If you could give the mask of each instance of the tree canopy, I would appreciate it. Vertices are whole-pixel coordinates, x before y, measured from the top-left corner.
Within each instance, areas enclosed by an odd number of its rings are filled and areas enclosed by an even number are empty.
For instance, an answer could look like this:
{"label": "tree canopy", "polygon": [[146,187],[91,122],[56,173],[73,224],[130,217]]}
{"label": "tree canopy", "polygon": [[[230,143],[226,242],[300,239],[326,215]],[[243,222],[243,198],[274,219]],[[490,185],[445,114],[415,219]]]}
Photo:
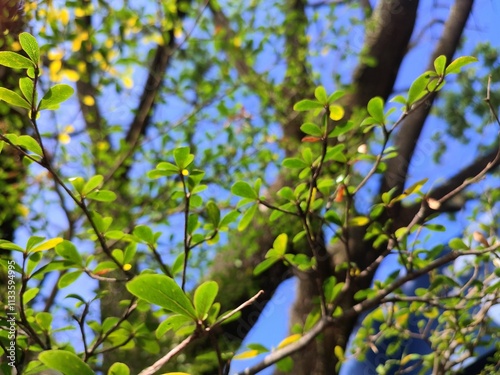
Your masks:
{"label": "tree canopy", "polygon": [[[273,1],[173,0],[141,2],[87,0],[32,2],[0,0],[0,266],[3,298],[0,313],[0,368],[4,374],[229,374],[232,362],[262,356],[241,374],[255,374],[274,366],[274,374],[337,374],[348,368],[375,374],[456,374],[487,351],[487,361],[474,372],[499,370],[498,329],[493,312],[500,296],[499,185],[500,48],[473,28],[487,12],[472,0],[446,0],[441,4],[408,0],[386,1]],[[240,346],[278,286],[293,276],[298,281],[290,316],[290,333],[279,344],[261,342]],[[392,272],[375,273],[390,262]]]}

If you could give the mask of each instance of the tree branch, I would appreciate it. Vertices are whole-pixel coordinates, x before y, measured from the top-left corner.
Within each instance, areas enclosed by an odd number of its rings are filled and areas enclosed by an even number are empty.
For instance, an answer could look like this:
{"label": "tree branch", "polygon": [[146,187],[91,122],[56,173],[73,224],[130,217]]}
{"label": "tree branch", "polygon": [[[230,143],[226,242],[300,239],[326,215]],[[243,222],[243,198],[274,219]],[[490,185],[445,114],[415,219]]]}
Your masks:
{"label": "tree branch", "polygon": [[[396,136],[395,142],[398,152],[398,156],[387,161],[387,171],[384,176],[380,191],[381,193],[386,192],[395,187],[397,188],[395,195],[401,194],[404,188],[410,163],[417,143],[435,98],[437,94],[430,94],[426,101],[426,104],[407,117]],[[460,39],[468,17],[472,10],[473,0],[457,0],[451,10],[448,19],[445,24],[441,38],[436,46],[428,64],[427,70],[433,70],[433,64],[435,59],[441,55],[445,55],[449,64],[458,46]],[[389,214],[396,218],[402,205],[399,204],[394,206]]]}

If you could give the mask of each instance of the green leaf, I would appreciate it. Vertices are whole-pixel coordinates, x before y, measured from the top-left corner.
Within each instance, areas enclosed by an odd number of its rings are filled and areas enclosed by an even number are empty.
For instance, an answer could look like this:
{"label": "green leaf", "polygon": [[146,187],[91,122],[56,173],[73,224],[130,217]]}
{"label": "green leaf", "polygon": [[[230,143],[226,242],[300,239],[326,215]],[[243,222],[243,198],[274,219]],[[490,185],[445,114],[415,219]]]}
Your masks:
{"label": "green leaf", "polygon": [[282,165],[284,167],[291,169],[300,169],[305,168],[309,166],[305,161],[299,158],[287,158],[283,160]]}
{"label": "green leaf", "polygon": [[323,105],[327,105],[328,103],[328,97],[325,88],[322,86],[320,86],[316,88],[314,94],[317,100]]}
{"label": "green leaf", "polygon": [[173,151],[175,162],[177,166],[180,170],[184,169],[191,164],[194,159],[194,155],[190,154],[190,150],[189,147],[179,147],[181,148],[177,148]]}
{"label": "green leaf", "polygon": [[149,227],[145,225],[139,225],[135,227],[133,231],[133,235],[135,236],[140,240],[147,244],[153,244],[155,243],[154,234],[150,227]]}
{"label": "green leaf", "polygon": [[115,193],[111,191],[107,190],[95,190],[87,195],[86,198],[89,199],[104,202],[110,202],[115,201],[117,197]]}
{"label": "green leaf", "polygon": [[446,60],[446,56],[442,55],[439,56],[439,57],[435,59],[434,64],[434,65],[436,72],[439,76],[443,76],[445,72]]}
{"label": "green leaf", "polygon": [[345,95],[345,92],[341,90],[337,90],[339,91],[336,91],[329,96],[327,101],[329,105],[330,104],[337,100],[341,98]]}
{"label": "green leaf", "polygon": [[32,104],[33,96],[34,85],[34,81],[30,78],[28,77],[24,77],[19,79],[19,86],[25,98],[30,105]]}
{"label": "green leaf", "polygon": [[324,218],[329,222],[331,222],[337,225],[342,226],[343,223],[339,216],[335,211],[331,210],[330,210],[326,212]]}
{"label": "green leaf", "polygon": [[216,297],[219,289],[218,284],[214,281],[206,281],[199,286],[195,291],[193,300],[198,319],[204,320],[210,309],[213,304]]}
{"label": "green leaf", "polygon": [[354,128],[355,124],[353,121],[347,121],[347,122],[336,125],[332,131],[331,133],[330,131],[329,137],[337,137],[343,134],[344,134]]}
{"label": "green leaf", "polygon": [[48,350],[40,353],[38,359],[46,366],[51,369],[57,370],[64,375],[94,375],[94,373],[88,365],[79,357],[73,353],[68,351],[60,350]]}
{"label": "green leaf", "polygon": [[319,102],[307,99],[304,99],[295,104],[293,108],[296,111],[309,111],[314,109],[323,108],[324,106],[320,103]]}
{"label": "green leaf", "polygon": [[8,51],[0,51],[0,65],[2,65],[11,68],[21,69],[25,69],[30,68],[35,66],[33,62],[27,58],[17,53]]}
{"label": "green leaf", "polygon": [[368,113],[378,122],[376,123],[382,124],[385,122],[384,109],[384,102],[382,98],[380,97],[375,97],[370,100],[367,106]]}
{"label": "green leaf", "polygon": [[130,371],[129,367],[125,364],[120,362],[116,362],[110,367],[107,373],[107,375],[130,375]]}
{"label": "green leaf", "polygon": [[35,319],[37,323],[43,330],[48,331],[50,330],[52,321],[53,319],[52,314],[51,314],[47,312],[39,312],[38,314],[37,312]]}
{"label": "green leaf", "polygon": [[65,274],[59,279],[58,284],[57,283],[59,289],[62,289],[72,284],[81,276],[82,272],[83,271],[73,271],[75,272],[70,272]]}
{"label": "green leaf", "polygon": [[88,182],[84,185],[82,190],[81,193],[82,196],[85,196],[96,189],[98,189],[102,186],[103,182],[104,179],[102,175],[96,175],[92,177],[91,177]]}
{"label": "green leaf", "polygon": [[283,234],[278,235],[276,239],[274,240],[273,245],[273,249],[276,250],[277,254],[281,255],[281,256],[285,254],[287,249],[288,237],[286,233],[281,233]]}
{"label": "green leaf", "polygon": [[30,302],[38,293],[39,292],[39,288],[30,288],[32,289],[28,289],[23,295],[23,303],[26,304]]}
{"label": "green leaf", "polygon": [[37,141],[32,137],[28,135],[22,135],[17,137],[16,144],[32,152],[37,155],[43,155],[43,152],[41,147]]}
{"label": "green leaf", "polygon": [[450,240],[448,244],[451,249],[454,250],[467,250],[468,248],[468,246],[464,243],[462,239],[458,238],[452,238],[454,239]]}
{"label": "green leaf", "polygon": [[295,199],[296,199],[293,191],[290,187],[286,186],[282,188],[277,192],[277,194],[278,196],[284,199],[290,200],[291,201],[295,201]]}
{"label": "green leaf", "polygon": [[156,338],[160,338],[164,336],[170,329],[176,331],[183,326],[188,323],[192,323],[192,319],[183,315],[174,314],[176,315],[170,315],[167,319],[160,323],[156,329],[155,334]]}
{"label": "green leaf", "polygon": [[300,129],[303,133],[314,136],[321,137],[323,136],[323,132],[319,127],[319,126],[313,123],[309,122],[308,122],[301,125]]}
{"label": "green leaf", "polygon": [[80,254],[75,246],[72,242],[65,240],[60,243],[56,245],[55,250],[57,254],[67,260],[71,261],[72,263],[81,265],[83,261]]}
{"label": "green leaf", "polygon": [[173,279],[164,275],[142,274],[129,281],[126,285],[128,291],[137,297],[176,313],[196,319],[197,315],[191,302],[183,291]]}
{"label": "green leaf", "polygon": [[252,220],[255,214],[257,209],[257,205],[256,204],[252,206],[244,213],[238,225],[238,230],[241,231],[245,230],[248,226]]}
{"label": "green leaf", "polygon": [[242,181],[238,181],[232,186],[231,191],[232,194],[240,197],[252,199],[256,199],[259,197],[258,196],[254,189],[246,182]]}
{"label": "green leaf", "polygon": [[66,84],[57,84],[49,89],[45,94],[39,104],[38,110],[54,110],[59,108],[59,104],[65,101],[74,94],[74,89],[70,86]]}
{"label": "green leaf", "polygon": [[445,71],[445,74],[455,74],[460,72],[462,67],[471,63],[476,62],[478,61],[476,57],[468,56],[461,56],[463,57],[459,57],[449,64]]}
{"label": "green leaf", "polygon": [[73,177],[68,179],[69,181],[78,193],[81,194],[83,190],[83,188],[85,184],[85,180],[81,177]]}
{"label": "green leaf", "polygon": [[35,38],[30,34],[26,32],[24,32],[19,35],[19,44],[20,42],[22,48],[30,58],[36,66],[38,64],[40,57],[39,47],[37,42]]}
{"label": "green leaf", "polygon": [[0,249],[12,250],[15,251],[24,252],[24,249],[21,247],[9,241],[5,240],[0,240]]}
{"label": "green leaf", "polygon": [[[1,87],[0,88],[0,100],[2,100],[6,102],[11,105],[24,108],[31,110],[31,106],[26,100],[16,93],[11,90]],[[2,53],[1,51],[0,54]]]}
{"label": "green leaf", "polygon": [[426,87],[429,81],[428,72],[421,75],[414,80],[410,87],[408,94],[407,105],[410,106],[427,94]]}
{"label": "green leaf", "polygon": [[270,258],[266,259],[255,267],[253,271],[253,275],[256,276],[260,275],[262,273],[268,269],[279,260],[279,258],[273,257],[274,258]]}
{"label": "green leaf", "polygon": [[209,201],[207,204],[206,208],[208,216],[208,218],[211,224],[216,228],[218,228],[220,221],[220,211],[218,207],[213,201]]}

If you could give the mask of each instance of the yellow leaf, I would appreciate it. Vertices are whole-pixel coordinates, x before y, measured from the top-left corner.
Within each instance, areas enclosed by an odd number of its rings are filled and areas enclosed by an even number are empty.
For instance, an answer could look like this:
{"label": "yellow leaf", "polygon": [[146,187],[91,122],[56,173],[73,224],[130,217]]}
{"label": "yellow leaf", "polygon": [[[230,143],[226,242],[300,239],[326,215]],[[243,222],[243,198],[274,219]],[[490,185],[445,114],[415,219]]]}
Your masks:
{"label": "yellow leaf", "polygon": [[85,9],[80,8],[76,8],[75,11],[75,16],[78,17],[84,17],[86,14],[84,10]]}
{"label": "yellow leaf", "polygon": [[341,361],[343,361],[345,359],[344,355],[344,351],[342,347],[338,345],[336,347],[335,345],[334,352],[335,356]]}
{"label": "yellow leaf", "polygon": [[65,9],[62,9],[59,16],[62,23],[65,27],[69,22],[69,13],[68,9],[64,8]]}
{"label": "yellow leaf", "polygon": [[80,75],[75,71],[70,69],[64,69],[62,72],[62,73],[69,81],[74,82],[78,81],[80,79]]}
{"label": "yellow leaf", "polygon": [[233,43],[235,47],[241,47],[242,43],[241,37],[238,36],[233,39]]}
{"label": "yellow leaf", "polygon": [[257,350],[249,350],[247,351],[246,351],[234,356],[233,359],[239,360],[243,359],[247,359],[256,357],[259,353],[259,351]]}
{"label": "yellow leaf", "polygon": [[356,217],[355,217],[349,220],[349,225],[352,226],[363,226],[369,223],[370,221],[368,217],[360,216]]}
{"label": "yellow leaf", "polygon": [[68,133],[60,133],[58,137],[59,142],[63,144],[66,144],[70,143],[71,139],[71,138]]}
{"label": "yellow leaf", "polygon": [[174,37],[177,38],[181,38],[183,36],[183,32],[182,28],[178,27],[177,26],[174,30]]}
{"label": "yellow leaf", "polygon": [[36,246],[30,250],[31,253],[43,251],[48,250],[55,247],[55,246],[63,241],[63,238],[57,237],[52,239],[51,239],[40,244]]}
{"label": "yellow leaf", "polygon": [[56,61],[52,61],[49,66],[49,69],[51,80],[56,81],[58,81],[58,74],[60,71],[61,70],[62,64],[61,60],[54,60]]}
{"label": "yellow leaf", "polygon": [[182,172],[181,172],[183,176],[188,176],[189,175],[189,171],[187,169],[183,169]]}
{"label": "yellow leaf", "polygon": [[423,314],[424,316],[430,319],[433,319],[439,316],[439,310],[437,308],[433,308],[431,309],[423,312]]}
{"label": "yellow leaf", "polygon": [[95,100],[92,96],[88,95],[87,95],[82,98],[82,102],[87,106],[93,106],[95,104]]}
{"label": "yellow leaf", "polygon": [[53,60],[52,61],[56,60],[60,60],[62,59],[64,55],[64,51],[60,50],[56,49],[58,50],[53,50],[49,51],[48,56],[49,60]]}
{"label": "yellow leaf", "polygon": [[132,78],[128,76],[129,77],[124,77],[123,80],[124,85],[127,89],[131,89],[133,86],[133,82]]}
{"label": "yellow leaf", "polygon": [[128,263],[126,264],[124,264],[122,268],[124,271],[129,271],[132,267],[132,265]]}
{"label": "yellow leaf", "polygon": [[330,118],[335,121],[337,121],[343,118],[345,113],[344,108],[339,105],[338,105],[335,104],[330,106]]}
{"label": "yellow leaf", "polygon": [[284,339],[279,343],[277,348],[279,349],[284,347],[290,344],[299,340],[302,336],[301,334],[294,334],[289,336]]}

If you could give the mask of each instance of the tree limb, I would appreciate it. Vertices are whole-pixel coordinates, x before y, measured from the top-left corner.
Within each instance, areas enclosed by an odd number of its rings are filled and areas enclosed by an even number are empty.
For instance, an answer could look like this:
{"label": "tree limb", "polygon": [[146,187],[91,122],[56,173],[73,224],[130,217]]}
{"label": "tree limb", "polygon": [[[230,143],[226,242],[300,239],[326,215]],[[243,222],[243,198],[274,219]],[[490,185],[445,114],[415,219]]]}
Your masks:
{"label": "tree limb", "polygon": [[[428,98],[425,105],[420,108],[407,117],[396,136],[395,142],[398,152],[398,156],[387,161],[387,171],[384,176],[380,191],[382,193],[390,190],[396,188],[395,196],[401,194],[404,188],[411,160],[418,140],[420,136],[436,95],[432,93]],[[445,55],[449,64],[458,46],[460,39],[468,17],[472,10],[473,0],[457,0],[451,10],[448,19],[445,24],[441,38],[436,46],[428,64],[427,70],[433,70],[433,64],[435,59],[441,55]],[[396,204],[390,212],[390,216],[397,217],[401,206]]]}

